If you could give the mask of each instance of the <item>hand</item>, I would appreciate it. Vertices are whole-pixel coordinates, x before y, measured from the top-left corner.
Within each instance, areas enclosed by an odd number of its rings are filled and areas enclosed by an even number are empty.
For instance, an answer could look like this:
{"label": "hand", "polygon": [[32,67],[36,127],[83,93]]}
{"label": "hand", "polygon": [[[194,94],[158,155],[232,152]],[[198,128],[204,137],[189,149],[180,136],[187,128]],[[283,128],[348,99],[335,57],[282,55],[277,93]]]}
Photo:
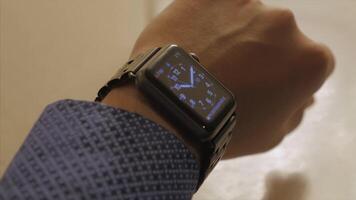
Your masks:
{"label": "hand", "polygon": [[328,48],[307,38],[298,28],[292,12],[286,9],[275,8],[267,6],[256,0],[222,0],[218,1],[204,0],[181,0],[175,1],[147,26],[138,39],[132,53],[135,55],[148,49],[170,43],[175,43],[197,54],[204,65],[236,95],[237,103],[238,123],[231,142],[226,153],[226,158],[239,156],[267,151],[281,142],[283,138],[299,124],[302,118],[305,108],[313,102],[313,95],[319,88],[332,71],[334,66],[333,56]]}

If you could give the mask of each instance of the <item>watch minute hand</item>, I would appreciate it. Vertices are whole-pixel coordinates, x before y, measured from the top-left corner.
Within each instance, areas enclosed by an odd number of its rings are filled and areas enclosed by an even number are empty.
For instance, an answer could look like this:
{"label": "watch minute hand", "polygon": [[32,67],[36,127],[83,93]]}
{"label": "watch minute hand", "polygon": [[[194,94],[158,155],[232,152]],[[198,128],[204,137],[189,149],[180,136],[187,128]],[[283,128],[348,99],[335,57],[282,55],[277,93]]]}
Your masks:
{"label": "watch minute hand", "polygon": [[190,82],[192,87],[194,87],[194,71],[191,65],[190,70]]}

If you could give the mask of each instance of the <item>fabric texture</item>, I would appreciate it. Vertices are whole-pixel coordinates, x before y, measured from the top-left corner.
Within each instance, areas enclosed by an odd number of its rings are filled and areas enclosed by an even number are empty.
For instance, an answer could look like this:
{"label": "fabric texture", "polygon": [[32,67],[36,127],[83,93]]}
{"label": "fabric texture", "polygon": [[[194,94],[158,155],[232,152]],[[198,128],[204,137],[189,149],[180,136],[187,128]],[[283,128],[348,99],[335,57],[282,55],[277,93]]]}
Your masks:
{"label": "fabric texture", "polygon": [[157,124],[137,114],[114,108],[99,103],[71,100],[62,100],[48,106],[38,120],[8,168],[0,182],[0,199],[9,199],[13,200],[22,199],[30,200],[61,199],[69,200],[74,199],[122,199],[126,200],[147,199],[157,200],[162,199],[173,199],[186,200],[191,199],[198,181],[199,173],[199,166],[189,150],[171,133]]}

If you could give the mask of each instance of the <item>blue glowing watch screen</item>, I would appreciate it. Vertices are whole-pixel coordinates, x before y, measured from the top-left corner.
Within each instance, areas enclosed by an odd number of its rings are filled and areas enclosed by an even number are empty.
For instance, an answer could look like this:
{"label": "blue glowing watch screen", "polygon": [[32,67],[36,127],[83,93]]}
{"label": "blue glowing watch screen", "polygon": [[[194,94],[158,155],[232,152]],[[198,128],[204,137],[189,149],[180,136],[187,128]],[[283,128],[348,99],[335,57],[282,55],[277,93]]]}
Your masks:
{"label": "blue glowing watch screen", "polygon": [[180,102],[195,115],[202,120],[208,123],[214,120],[218,117],[226,114],[226,112],[232,104],[233,98],[230,92],[227,90],[198,63],[189,54],[178,48],[169,51],[159,62],[150,69],[153,77],[170,92],[175,99]]}

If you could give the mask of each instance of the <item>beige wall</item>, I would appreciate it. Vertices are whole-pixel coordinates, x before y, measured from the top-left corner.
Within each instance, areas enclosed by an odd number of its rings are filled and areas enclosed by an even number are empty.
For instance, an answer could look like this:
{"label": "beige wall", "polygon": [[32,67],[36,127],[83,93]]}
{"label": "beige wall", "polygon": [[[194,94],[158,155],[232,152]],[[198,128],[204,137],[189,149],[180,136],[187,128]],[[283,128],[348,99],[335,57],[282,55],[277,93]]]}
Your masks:
{"label": "beige wall", "polygon": [[125,62],[135,40],[148,18],[150,1],[144,0],[51,0],[1,0],[1,78],[0,89],[1,95],[0,102],[0,175],[5,168],[23,141],[34,122],[42,110],[48,103],[65,98],[83,99],[90,100],[94,98],[97,90],[112,74],[119,65]]}

